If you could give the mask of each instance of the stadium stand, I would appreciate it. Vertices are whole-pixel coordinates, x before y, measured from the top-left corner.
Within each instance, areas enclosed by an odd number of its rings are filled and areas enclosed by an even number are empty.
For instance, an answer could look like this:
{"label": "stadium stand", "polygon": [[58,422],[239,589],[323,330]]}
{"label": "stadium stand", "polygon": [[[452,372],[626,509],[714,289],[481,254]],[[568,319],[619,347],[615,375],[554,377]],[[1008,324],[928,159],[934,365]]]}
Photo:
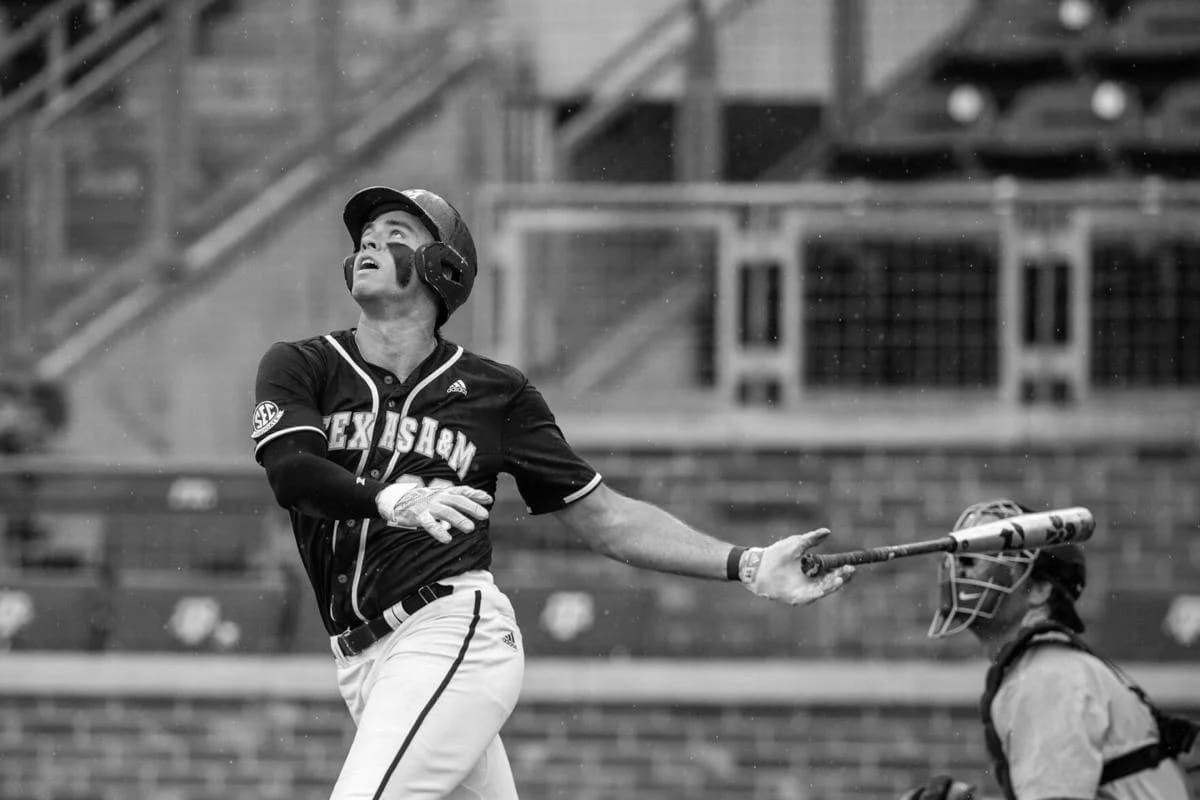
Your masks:
{"label": "stadium stand", "polygon": [[1113,172],[1113,156],[1117,143],[1141,129],[1141,113],[1136,96],[1111,83],[1092,84],[1076,80],[1039,83],[1022,89],[991,135],[981,136],[974,144],[974,155],[990,174],[1006,174],[1033,178],[1094,176]]}
{"label": "stadium stand", "polygon": [[[1200,389],[1200,240],[1195,233],[1200,107],[1191,4],[1148,0],[980,0],[968,26],[883,83],[847,129],[810,148],[821,107],[780,101],[759,85],[737,100],[771,145],[728,169],[740,183],[672,186],[673,73],[687,2],[656,10],[548,0],[515,44],[497,23],[479,40],[442,0],[359,0],[343,5],[344,91],[333,150],[317,142],[322,99],[310,81],[320,28],[309,2],[221,0],[194,33],[190,172],[181,172],[180,247],[192,260],[173,272],[140,250],[154,231],[163,59],[132,62],[40,134],[62,148],[64,172],[38,202],[61,199],[64,248],[35,281],[59,302],[22,308],[43,329],[41,366],[67,385],[76,406],[12,411],[35,383],[0,384],[0,448],[0,514],[0,797],[326,798],[353,733],[330,678],[328,641],[284,520],[247,448],[244,400],[260,343],[346,324],[344,288],[328,274],[344,253],[344,234],[329,213],[350,186],[386,173],[438,184],[467,199],[488,259],[462,336],[523,365],[564,414],[563,428],[611,484],[737,541],[762,544],[812,521],[827,522],[848,549],[940,532],[966,502],[1008,493],[1039,505],[1085,504],[1101,521],[1084,609],[1094,644],[1146,676],[1173,708],[1198,714],[1195,665],[1200,658],[1196,389]],[[923,638],[935,598],[929,560],[908,559],[866,570],[835,602],[809,609],[769,608],[740,588],[630,570],[590,552],[546,517],[530,517],[510,484],[493,511],[494,571],[516,606],[529,658],[528,688],[504,735],[526,799],[894,798],[918,775],[953,765],[983,777],[987,758],[975,730],[979,681],[970,640],[935,649]],[[734,83],[750,76],[811,80],[824,35],[796,23],[809,3],[724,0],[721,35]],[[527,48],[556,68],[587,60],[627,67],[594,78],[617,89],[591,106],[579,82],[553,95],[554,68],[509,87],[510,55]],[[28,232],[12,221],[29,179],[4,152],[17,136],[0,144],[0,262],[28,252]],[[572,120],[586,129],[561,172],[608,184],[485,185],[492,177],[548,177],[541,158]],[[74,45],[130,14],[169,3],[121,3]],[[783,187],[765,179],[777,154],[803,165]],[[566,7],[585,21],[539,31]],[[495,23],[478,1],[460,19]],[[896,0],[878,0],[868,18],[887,18]],[[749,146],[736,130],[726,145],[732,158]],[[76,15],[103,4],[58,0]],[[625,23],[632,35],[589,47]],[[619,82],[636,62],[642,82]],[[75,286],[92,304],[65,302]]]}
{"label": "stadium stand", "polygon": [[[1197,147],[1189,136],[1188,87],[1200,73],[1197,43],[1199,6],[1186,0],[1142,0],[1102,3],[1091,0],[1022,0],[979,4],[976,17],[957,38],[935,53],[902,84],[892,85],[886,105],[868,115],[841,137],[817,172],[840,176],[905,178],[892,167],[917,147],[922,134],[919,124],[902,116],[910,109],[938,106],[938,93],[970,92],[970,105],[987,109],[983,128],[969,132],[967,157],[942,158],[939,176],[1013,176],[1042,179],[1086,176],[1116,178],[1133,174],[1186,178],[1192,174]],[[880,128],[887,130],[887,140],[870,146],[871,159],[847,159],[844,154],[862,150]],[[908,177],[917,181],[926,176],[914,168]]]}
{"label": "stadium stand", "polygon": [[971,170],[972,145],[976,138],[986,136],[995,119],[995,103],[988,95],[971,84],[956,85],[937,84],[919,87],[887,97],[881,110],[850,135],[836,143],[831,170],[835,175],[870,174],[881,179],[921,180],[948,174],[962,174]]}
{"label": "stadium stand", "polygon": [[1012,0],[981,4],[980,15],[961,37],[933,56],[929,67],[934,83],[965,82],[987,86],[1001,108],[1006,108],[1016,91],[1032,83],[1067,77],[1076,71],[1083,47],[1093,37],[1102,21],[1088,0],[1061,3],[1044,0]]}
{"label": "stadium stand", "polygon": [[1093,38],[1084,49],[1084,62],[1099,75],[1138,82],[1145,81],[1166,82],[1184,75],[1195,73],[1200,66],[1200,7],[1188,0],[1138,0],[1129,5],[1128,9],[1101,30],[1101,34]]}
{"label": "stadium stand", "polygon": [[1196,145],[1200,140],[1200,80],[1194,78],[1174,83],[1163,92],[1154,108],[1146,114],[1141,129],[1118,135],[1116,143],[1119,157],[1130,170],[1138,174],[1157,175],[1180,180],[1195,179],[1200,173],[1200,154]]}

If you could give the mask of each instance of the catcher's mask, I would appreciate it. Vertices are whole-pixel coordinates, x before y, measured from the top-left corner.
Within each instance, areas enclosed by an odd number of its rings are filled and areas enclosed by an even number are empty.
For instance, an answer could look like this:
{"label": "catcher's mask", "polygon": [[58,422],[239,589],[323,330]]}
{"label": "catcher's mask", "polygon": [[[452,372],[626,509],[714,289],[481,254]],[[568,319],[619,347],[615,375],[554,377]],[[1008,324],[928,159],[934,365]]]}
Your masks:
{"label": "catcher's mask", "polygon": [[[1072,604],[1079,598],[1085,583],[1085,568],[1082,548],[1069,544],[1050,548],[993,554],[947,554],[939,566],[940,605],[934,616],[927,636],[933,638],[949,636],[967,629],[980,620],[994,619],[1003,600],[1032,577],[1049,582],[1065,595],[1067,602],[1060,604],[1055,612],[1060,621],[1082,633],[1084,626]],[[1001,499],[974,504],[962,512],[954,526],[955,531],[1031,512],[1028,508],[1012,501]]]}
{"label": "catcher's mask", "polygon": [[[450,315],[466,301],[471,291],[477,272],[477,255],[472,236],[458,211],[440,196],[423,189],[398,190],[382,186],[374,186],[359,191],[348,200],[343,213],[343,220],[356,252],[360,248],[362,231],[368,222],[386,211],[397,210],[412,214],[424,224],[435,240],[411,252],[412,265],[417,276],[434,291],[440,304],[437,326],[443,325]],[[353,285],[353,256],[342,264],[348,289]],[[402,258],[393,245],[389,247],[399,267]]]}

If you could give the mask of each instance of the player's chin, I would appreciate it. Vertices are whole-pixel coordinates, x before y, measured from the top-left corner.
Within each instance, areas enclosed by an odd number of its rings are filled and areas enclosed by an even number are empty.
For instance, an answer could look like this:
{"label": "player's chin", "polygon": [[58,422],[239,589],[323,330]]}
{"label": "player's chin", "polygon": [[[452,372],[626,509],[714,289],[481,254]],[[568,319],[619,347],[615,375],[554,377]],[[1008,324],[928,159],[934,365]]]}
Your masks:
{"label": "player's chin", "polygon": [[376,297],[384,293],[387,288],[384,282],[384,277],[376,270],[365,270],[357,273],[353,276],[351,287],[351,295],[357,299]]}

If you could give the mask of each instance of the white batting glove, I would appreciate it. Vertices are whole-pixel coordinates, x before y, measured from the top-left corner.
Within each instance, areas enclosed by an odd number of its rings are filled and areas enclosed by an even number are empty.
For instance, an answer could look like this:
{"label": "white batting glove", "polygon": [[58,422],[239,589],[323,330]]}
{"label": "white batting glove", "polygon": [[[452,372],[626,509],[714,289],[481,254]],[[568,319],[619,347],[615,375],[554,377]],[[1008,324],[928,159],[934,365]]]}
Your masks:
{"label": "white batting glove", "polygon": [[809,604],[839,589],[854,573],[854,566],[844,566],[814,577],[805,576],[801,563],[801,556],[824,540],[830,533],[829,529],[822,528],[802,534],[793,535],[778,541],[765,548],[751,548],[742,554],[739,569],[739,580],[754,594],[791,605]]}
{"label": "white batting glove", "polygon": [[491,504],[492,498],[488,493],[467,486],[427,487],[411,483],[395,483],[387,486],[376,495],[376,504],[381,517],[391,526],[424,530],[435,539],[443,544],[451,542],[451,527],[470,533],[475,529],[475,520],[486,520],[490,514],[483,504]]}

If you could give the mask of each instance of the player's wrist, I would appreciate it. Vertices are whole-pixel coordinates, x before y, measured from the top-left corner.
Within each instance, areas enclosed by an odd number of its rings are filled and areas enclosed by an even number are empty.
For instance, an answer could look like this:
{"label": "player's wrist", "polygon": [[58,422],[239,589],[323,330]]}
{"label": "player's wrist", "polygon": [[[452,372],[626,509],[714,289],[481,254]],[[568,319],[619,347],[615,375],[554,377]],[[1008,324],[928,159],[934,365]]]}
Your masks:
{"label": "player's wrist", "polygon": [[749,549],[745,546],[735,545],[729,551],[726,562],[726,579],[730,581],[735,581],[740,580],[740,566],[742,555]]}
{"label": "player's wrist", "polygon": [[388,520],[396,513],[397,505],[419,485],[414,483],[394,483],[384,485],[375,495],[375,504],[381,518]]}
{"label": "player's wrist", "polygon": [[759,547],[746,548],[740,555],[738,567],[738,580],[749,588],[753,589],[763,557],[763,548]]}

